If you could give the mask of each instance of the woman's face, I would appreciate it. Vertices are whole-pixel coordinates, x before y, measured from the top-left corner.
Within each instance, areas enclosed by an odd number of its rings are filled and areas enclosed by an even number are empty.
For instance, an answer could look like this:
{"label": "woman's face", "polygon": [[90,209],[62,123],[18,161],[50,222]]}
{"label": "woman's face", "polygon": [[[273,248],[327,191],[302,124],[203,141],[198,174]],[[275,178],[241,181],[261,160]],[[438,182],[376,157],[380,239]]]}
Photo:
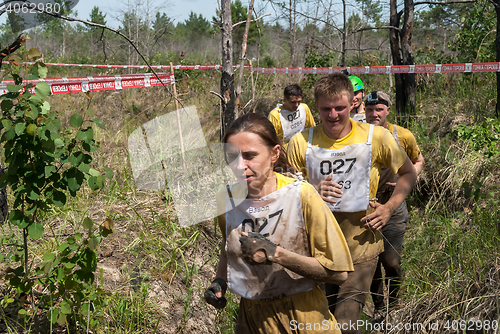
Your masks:
{"label": "woman's face", "polygon": [[269,186],[270,176],[273,176],[273,166],[279,157],[280,149],[280,144],[271,149],[266,145],[260,136],[252,132],[240,132],[232,135],[227,139],[226,152],[226,157],[230,167],[237,178],[241,181],[246,182],[250,196],[253,197],[257,196],[260,197],[267,195],[269,191],[262,192],[263,188]]}

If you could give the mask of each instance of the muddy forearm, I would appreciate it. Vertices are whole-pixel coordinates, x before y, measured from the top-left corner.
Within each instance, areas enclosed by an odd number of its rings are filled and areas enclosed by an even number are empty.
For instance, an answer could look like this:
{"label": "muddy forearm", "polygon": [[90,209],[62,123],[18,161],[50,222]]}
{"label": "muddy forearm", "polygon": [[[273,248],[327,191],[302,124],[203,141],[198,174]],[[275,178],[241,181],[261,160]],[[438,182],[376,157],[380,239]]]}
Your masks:
{"label": "muddy forearm", "polygon": [[279,264],[292,271],[303,276],[317,281],[331,283],[339,285],[343,283],[347,278],[347,272],[332,271],[322,266],[316,258],[312,257],[307,257],[287,250],[278,246],[274,258],[274,262]]}

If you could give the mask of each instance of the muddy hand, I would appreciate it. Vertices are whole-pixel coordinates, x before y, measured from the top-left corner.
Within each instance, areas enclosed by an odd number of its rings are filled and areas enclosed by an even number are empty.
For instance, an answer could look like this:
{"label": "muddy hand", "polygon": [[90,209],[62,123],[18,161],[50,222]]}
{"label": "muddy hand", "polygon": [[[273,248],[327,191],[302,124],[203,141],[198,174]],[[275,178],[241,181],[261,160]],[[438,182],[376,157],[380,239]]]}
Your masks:
{"label": "muddy hand", "polygon": [[220,309],[224,308],[228,302],[224,296],[226,292],[227,288],[227,284],[224,279],[220,278],[216,278],[204,293],[204,297],[206,302],[214,306],[215,308]]}
{"label": "muddy hand", "polygon": [[252,232],[247,232],[249,233],[242,232],[242,236],[240,239],[242,254],[243,259],[248,263],[253,265],[258,264],[272,264],[276,250],[277,245],[272,242],[268,239],[258,233]]}
{"label": "muddy hand", "polygon": [[336,200],[333,198],[341,198],[341,197],[343,193],[341,190],[341,186],[337,183],[333,181],[331,181],[333,176],[333,174],[329,174],[327,178],[319,183],[317,187],[318,192],[324,201],[331,203],[336,203]]}
{"label": "muddy hand", "polygon": [[363,223],[365,223],[363,227],[374,230],[380,230],[389,220],[392,214],[391,210],[386,206],[379,203],[375,203],[369,202],[370,206],[376,210],[374,212],[364,217],[360,221]]}

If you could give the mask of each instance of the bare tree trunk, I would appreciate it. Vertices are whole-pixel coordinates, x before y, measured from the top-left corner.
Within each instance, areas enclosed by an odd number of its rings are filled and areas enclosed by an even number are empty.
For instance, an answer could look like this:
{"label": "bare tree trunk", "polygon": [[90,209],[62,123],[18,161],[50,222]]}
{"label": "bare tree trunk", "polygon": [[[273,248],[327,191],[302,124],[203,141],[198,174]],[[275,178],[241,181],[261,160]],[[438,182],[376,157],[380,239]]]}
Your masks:
{"label": "bare tree trunk", "polygon": [[340,66],[342,67],[345,66],[346,48],[346,36],[347,32],[346,21],[346,0],[342,0],[343,6],[343,24],[342,43],[342,48],[341,52],[342,56],[341,58],[341,62]]}
{"label": "bare tree trunk", "polygon": [[[497,19],[496,24],[496,36],[495,41],[496,57],[496,61],[500,63],[500,0],[492,0],[492,2],[495,8],[496,16]],[[496,117],[499,118],[500,116],[500,72],[496,71],[497,89],[497,99],[495,113]]]}
{"label": "bare tree trunk", "polygon": [[[411,35],[413,27],[413,0],[405,0],[405,17],[403,27],[400,32],[396,29],[390,29],[390,44],[392,57],[394,65],[413,65],[413,58],[411,54]],[[401,120],[403,124],[407,122],[409,115],[414,115],[415,107],[415,78],[414,74],[395,74],[396,102],[397,115]],[[397,10],[397,0],[390,0],[390,26],[399,28],[401,18]]]}
{"label": "bare tree trunk", "polygon": [[249,5],[247,18],[242,44],[241,59],[240,66],[238,74],[238,79],[235,91],[237,109],[236,110],[236,117],[239,117],[241,111],[240,108],[240,98],[242,91],[242,87],[241,89],[243,79],[244,69],[245,59],[246,61],[247,45],[248,35],[250,27],[252,14],[253,10],[254,0],[251,0]]}
{"label": "bare tree trunk", "polygon": [[[404,65],[414,65],[414,60],[412,54],[411,40],[414,23],[414,0],[405,0],[404,19],[401,38],[401,42],[403,62]],[[405,115],[411,117],[415,116],[415,90],[416,82],[414,73],[406,73],[404,76],[404,91],[406,103],[405,106]]]}
{"label": "bare tree trunk", "polygon": [[296,67],[296,60],[297,60],[295,44],[296,44],[296,9],[295,11],[296,5],[296,0],[289,0],[289,45],[290,49],[291,63],[292,67]]}
{"label": "bare tree trunk", "polygon": [[225,131],[236,118],[235,111],[234,77],[233,62],[233,52],[232,29],[231,6],[230,0],[221,0],[221,16],[222,22],[221,26],[222,38],[222,65],[221,88],[221,96],[223,97],[222,106],[222,129],[221,134],[224,136]]}

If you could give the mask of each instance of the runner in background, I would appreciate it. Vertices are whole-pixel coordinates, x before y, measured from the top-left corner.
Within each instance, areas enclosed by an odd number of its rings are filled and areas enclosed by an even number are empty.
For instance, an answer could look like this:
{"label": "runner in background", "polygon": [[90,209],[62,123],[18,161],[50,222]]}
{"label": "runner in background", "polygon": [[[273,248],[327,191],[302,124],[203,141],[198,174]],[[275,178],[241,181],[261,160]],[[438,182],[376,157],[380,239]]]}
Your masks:
{"label": "runner in background", "polygon": [[[348,328],[341,333],[361,333],[362,328],[353,328],[348,324],[355,324],[360,318],[360,313],[370,292],[370,286],[378,261],[378,256],[383,250],[382,236],[379,231],[409,194],[416,179],[416,173],[406,154],[387,129],[351,120],[348,114],[353,106],[353,86],[346,75],[338,73],[322,77],[315,84],[315,101],[322,123],[294,136],[290,142],[287,151],[291,164],[307,178],[316,188],[333,213],[340,226],[348,244],[354,265],[354,271],[348,273],[348,279],[339,287],[334,284],[325,284],[331,310],[338,322]],[[375,199],[379,180],[380,168],[382,164],[390,167],[391,171],[400,175],[391,198],[384,205],[369,201]]]}
{"label": "runner in background", "polygon": [[269,115],[269,119],[273,125],[285,151],[289,141],[295,134],[300,132],[305,129],[316,125],[310,110],[306,103],[301,103],[302,101],[303,93],[301,87],[297,84],[288,85],[284,90],[284,104],[278,104],[276,108],[271,111]]}
{"label": "runner in background", "polygon": [[[402,276],[401,259],[401,254],[403,247],[403,239],[408,218],[408,209],[404,200],[391,217],[387,224],[383,227],[381,231],[384,237],[384,252],[380,254],[379,259],[373,281],[371,286],[372,298],[374,302],[375,310],[373,319],[379,321],[383,319],[383,312],[386,308],[385,303],[381,266],[383,265],[385,272],[385,281],[388,288],[389,302],[389,306],[393,306],[397,299]],[[422,171],[424,160],[414,136],[409,130],[386,121],[390,111],[390,98],[388,94],[380,91],[375,91],[367,95],[364,100],[365,104],[366,118],[368,123],[381,126],[389,130],[400,146],[404,149],[412,163],[416,171],[417,175]],[[384,204],[388,201],[392,194],[398,178],[398,174],[393,174],[389,168],[382,166],[377,194],[378,202]]]}
{"label": "runner in background", "polygon": [[355,76],[348,76],[353,86],[354,93],[354,97],[353,99],[354,105],[350,112],[350,117],[355,120],[361,122],[366,122],[365,109],[363,102],[364,95],[364,90],[365,88],[363,83],[359,77]]}
{"label": "runner in background", "polygon": [[[225,293],[227,288],[241,298],[235,333],[269,334],[288,333],[339,333],[335,319],[329,310],[327,300],[317,282],[327,282],[341,284],[347,277],[346,271],[354,270],[346,241],[333,215],[312,185],[277,173],[273,170],[293,171],[280,145],[272,124],[266,117],[253,113],[238,118],[227,131],[223,140],[226,145],[226,159],[235,175],[248,186],[248,195],[241,196],[241,187],[237,184],[227,187],[227,192],[219,194],[218,198],[227,212],[217,218],[222,232],[223,240],[216,278],[205,292],[206,301],[220,310],[226,305]],[[238,206],[233,205],[235,199],[244,199]]]}

